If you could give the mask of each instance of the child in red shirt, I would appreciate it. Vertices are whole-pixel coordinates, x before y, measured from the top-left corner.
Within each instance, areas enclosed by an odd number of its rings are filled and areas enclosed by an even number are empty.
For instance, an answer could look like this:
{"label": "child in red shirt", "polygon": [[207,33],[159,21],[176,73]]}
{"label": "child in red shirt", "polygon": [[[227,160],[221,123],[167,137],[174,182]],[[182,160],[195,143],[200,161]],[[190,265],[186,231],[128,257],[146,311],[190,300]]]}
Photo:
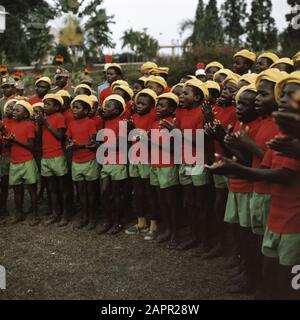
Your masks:
{"label": "child in red shirt", "polygon": [[35,124],[29,119],[32,115],[33,111],[31,104],[23,100],[21,100],[16,102],[13,108],[13,117],[16,121],[12,126],[8,135],[5,139],[11,146],[11,160],[9,172],[9,184],[13,186],[15,199],[16,210],[16,214],[13,220],[15,224],[25,219],[23,208],[24,185],[26,185],[30,195],[32,208],[33,212],[33,216],[30,222],[31,226],[37,225],[40,221],[37,204],[37,190],[38,170],[33,157],[33,150],[35,134]]}
{"label": "child in red shirt", "polygon": [[90,119],[92,119],[95,123],[97,131],[101,130],[103,128],[104,124],[103,120],[99,114],[98,113],[98,109],[99,105],[98,104],[98,100],[96,96],[92,95],[90,96],[89,96],[92,103],[92,106],[91,110],[88,115]]}
{"label": "child in red shirt", "polygon": [[125,101],[126,105],[126,109],[123,115],[122,114],[122,118],[128,120],[130,119],[133,112],[132,107],[133,90],[128,86],[124,85],[118,85],[113,87],[113,93],[121,96]]}
{"label": "child in red shirt", "polygon": [[50,91],[52,83],[51,79],[48,77],[41,77],[35,82],[35,86],[36,96],[29,98],[28,102],[32,105],[39,102],[42,102],[43,99],[46,94]]}
{"label": "child in red shirt", "polygon": [[95,228],[96,222],[96,212],[97,196],[99,173],[99,168],[96,159],[96,150],[97,146],[96,139],[97,130],[93,120],[89,119],[88,114],[91,110],[92,104],[89,96],[83,95],[78,95],[73,100],[71,104],[74,120],[70,124],[67,130],[68,143],[65,148],[73,150],[72,165],[72,179],[78,186],[79,195],[81,206],[80,220],[76,226],[78,228],[82,228],[87,225],[88,230]]}

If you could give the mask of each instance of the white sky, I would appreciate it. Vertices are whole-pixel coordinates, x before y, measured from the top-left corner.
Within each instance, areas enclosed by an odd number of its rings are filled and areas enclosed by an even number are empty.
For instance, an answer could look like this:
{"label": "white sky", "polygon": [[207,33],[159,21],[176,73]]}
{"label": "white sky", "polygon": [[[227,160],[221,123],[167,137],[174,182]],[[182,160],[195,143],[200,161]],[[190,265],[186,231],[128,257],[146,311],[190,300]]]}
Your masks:
{"label": "white sky", "polygon": [[[180,39],[179,26],[182,21],[188,18],[193,19],[195,15],[196,7],[199,0],[111,0],[104,0],[103,6],[106,10],[108,15],[114,15],[115,24],[110,25],[113,39],[116,44],[116,48],[110,52],[104,53],[111,53],[120,52],[122,43],[120,39],[124,31],[132,27],[135,30],[143,31],[143,28],[147,28],[147,32],[158,40],[161,45],[169,45],[173,42],[177,43]],[[290,8],[287,3],[287,0],[272,0],[273,8],[272,15],[275,19],[278,29],[281,30],[286,27],[285,15],[289,12]],[[59,20],[56,19],[51,25],[54,27],[58,27]],[[248,10],[250,10],[251,0],[247,0],[248,6]],[[218,0],[219,7],[224,1]]]}

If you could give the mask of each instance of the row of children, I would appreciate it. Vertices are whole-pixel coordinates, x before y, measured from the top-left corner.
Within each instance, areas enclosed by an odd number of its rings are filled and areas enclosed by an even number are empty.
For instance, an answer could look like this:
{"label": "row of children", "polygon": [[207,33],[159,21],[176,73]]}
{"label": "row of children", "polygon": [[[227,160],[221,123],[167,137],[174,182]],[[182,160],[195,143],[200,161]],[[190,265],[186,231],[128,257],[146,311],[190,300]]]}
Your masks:
{"label": "row of children", "polygon": [[[286,109],[295,100],[293,95],[300,87],[299,69],[300,65],[300,52],[292,59],[284,58],[280,59],[273,53],[264,53],[257,58],[256,73],[249,73],[256,59],[256,54],[244,49],[234,56],[233,72],[218,62],[211,62],[196,76],[184,75],[179,83],[169,89],[167,83],[168,69],[159,67],[153,62],[146,62],[141,69],[143,76],[134,83],[132,89],[122,78],[122,67],[117,64],[110,64],[106,71],[106,82],[100,85],[96,97],[89,84],[80,84],[71,92],[68,86],[67,71],[61,68],[56,77],[56,92],[50,94],[51,80],[45,76],[36,81],[36,96],[27,100],[7,99],[3,109],[1,169],[1,213],[5,220],[8,184],[14,188],[16,209],[15,222],[23,220],[24,185],[27,185],[32,202],[32,225],[39,223],[36,183],[39,171],[41,176],[41,186],[45,185],[48,193],[48,204],[51,215],[44,223],[49,224],[59,222],[60,227],[66,225],[74,208],[73,179],[80,202],[80,219],[76,227],[93,229],[99,218],[98,205],[103,220],[96,230],[100,234],[106,232],[114,234],[122,230],[125,216],[132,211],[137,218],[137,223],[125,230],[126,234],[142,234],[146,240],[168,241],[167,248],[181,250],[201,245],[205,251],[204,258],[212,258],[224,253],[229,257],[225,267],[232,268],[234,286],[229,291],[236,292],[258,289],[262,297],[270,297],[281,293],[286,296],[294,294],[289,285],[290,266],[300,262],[299,198],[296,194],[299,168],[297,162],[283,157],[276,159],[277,155],[268,146],[279,149],[288,142],[281,137],[267,143],[281,132],[272,119],[272,111]],[[96,151],[99,146],[96,135],[100,128],[111,129],[121,141],[119,126],[125,120],[129,127],[143,130],[152,134],[156,132],[191,129],[195,139],[196,129],[205,129],[205,159],[206,167],[191,175],[191,171],[195,166],[184,163],[175,166],[172,150],[167,151],[160,145],[160,152],[170,152],[170,162],[156,164],[134,163],[127,165],[117,162],[99,165],[96,160]],[[117,159],[124,157],[118,143],[109,146],[109,151],[114,153]],[[188,233],[181,242],[180,232],[184,224],[188,229]],[[284,187],[279,187],[273,192],[273,182],[284,183]],[[272,183],[254,182],[257,180],[266,180]],[[227,157],[237,159],[238,165]],[[263,246],[264,262],[260,253]],[[274,171],[267,168],[279,168]]]}

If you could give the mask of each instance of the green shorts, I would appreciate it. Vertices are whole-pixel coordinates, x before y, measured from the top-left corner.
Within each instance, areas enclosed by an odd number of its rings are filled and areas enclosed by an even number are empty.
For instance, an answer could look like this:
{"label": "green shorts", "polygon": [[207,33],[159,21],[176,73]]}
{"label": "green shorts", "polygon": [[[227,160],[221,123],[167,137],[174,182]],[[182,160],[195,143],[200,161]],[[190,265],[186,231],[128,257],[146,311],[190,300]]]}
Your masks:
{"label": "green shorts", "polygon": [[300,233],[290,234],[281,234],[275,233],[270,230],[266,226],[266,230],[264,236],[262,247],[262,253],[266,256],[272,258],[278,258],[280,265],[289,266],[300,265]]}
{"label": "green shorts", "polygon": [[111,177],[112,180],[117,181],[124,180],[128,178],[127,167],[125,164],[105,164],[104,166],[103,164],[101,171],[101,176],[100,174],[101,179],[108,177]]}
{"label": "green shorts", "polygon": [[228,189],[229,187],[229,181],[228,177],[221,175],[213,175],[214,185],[216,189]]}
{"label": "green shorts", "polygon": [[65,156],[58,156],[60,157],[48,158],[42,158],[41,161],[41,176],[49,177],[50,176],[58,176],[58,177],[66,175],[68,172],[67,162]]}
{"label": "green shorts", "polygon": [[130,162],[129,167],[129,176],[133,178],[149,179],[150,175],[150,165],[148,164],[131,164]]}
{"label": "green shorts", "polygon": [[10,161],[10,157],[1,157],[0,160],[0,176],[7,176],[9,175]]}
{"label": "green shorts", "polygon": [[174,166],[157,168],[158,167],[151,167],[150,172],[150,184],[154,186],[158,186],[162,189],[171,187],[177,185],[178,185],[179,181],[178,172],[178,168],[175,164]]}
{"label": "green shorts", "polygon": [[241,193],[233,192],[229,191],[228,195],[226,208],[225,213],[224,221],[230,223],[239,223],[241,227],[251,227],[250,203],[250,198],[251,200],[252,193]]}
{"label": "green shorts", "polygon": [[91,160],[86,162],[80,163],[72,162],[72,180],[75,181],[94,181],[98,179],[99,179],[99,169],[98,164],[96,160]]}
{"label": "green shorts", "polygon": [[203,166],[197,165],[193,166],[191,165],[181,164],[179,167],[179,181],[181,185],[187,185],[192,184],[195,186],[201,186],[206,185],[210,183],[210,173],[208,169]]}
{"label": "green shorts", "polygon": [[267,219],[270,207],[271,201],[271,195],[267,194],[261,194],[254,192],[250,200],[251,225],[253,233],[258,235],[262,235],[264,234],[267,223]]}
{"label": "green shorts", "polygon": [[9,184],[12,185],[29,184],[33,184],[37,183],[39,174],[38,173],[38,169],[35,160],[30,160],[23,163],[12,163],[10,164],[9,175]]}

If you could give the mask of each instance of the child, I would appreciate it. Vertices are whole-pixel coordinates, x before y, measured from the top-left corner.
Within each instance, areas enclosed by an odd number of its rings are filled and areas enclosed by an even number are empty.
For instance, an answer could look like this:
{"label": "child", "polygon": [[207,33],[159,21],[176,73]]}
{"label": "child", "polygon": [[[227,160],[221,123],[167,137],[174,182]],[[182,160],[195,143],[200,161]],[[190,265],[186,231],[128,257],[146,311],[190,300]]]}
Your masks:
{"label": "child", "polygon": [[222,84],[227,77],[228,79],[228,77],[233,75],[233,72],[231,70],[227,69],[221,69],[215,73],[213,77],[213,81],[217,82],[220,86],[222,89]]}
{"label": "child", "polygon": [[[97,233],[100,234],[106,233],[113,235],[118,233],[123,229],[122,219],[124,215],[124,209],[127,205],[124,196],[126,194],[127,180],[128,177],[126,164],[122,164],[121,162],[127,159],[127,155],[123,154],[119,148],[120,138],[122,138],[127,144],[127,131],[124,137],[118,126],[123,123],[122,116],[125,112],[126,106],[125,100],[119,95],[113,94],[106,98],[103,104],[102,117],[104,120],[104,129],[109,129],[113,131],[117,139],[116,144],[109,145],[108,156],[107,162],[102,164],[101,175],[101,189],[102,209],[105,215],[105,222],[97,227]],[[113,213],[110,205],[113,199],[114,208]]]}
{"label": "child", "polygon": [[209,94],[209,102],[211,105],[215,105],[220,95],[221,91],[220,85],[217,82],[208,80],[208,81],[205,82],[205,85],[208,90]]}
{"label": "child", "polygon": [[76,227],[79,229],[87,225],[87,229],[91,230],[95,227],[96,221],[97,188],[99,176],[99,170],[95,151],[97,147],[96,138],[97,130],[94,121],[88,118],[88,115],[92,106],[89,96],[83,95],[78,95],[72,100],[71,107],[74,119],[70,124],[67,130],[68,143],[65,148],[73,150],[72,165],[72,180],[77,183],[78,187],[81,209],[80,219]]}
{"label": "child", "polygon": [[[133,199],[134,205],[133,205],[135,213],[138,218],[138,223],[132,226],[125,231],[126,234],[130,234],[145,233],[149,231],[156,231],[157,227],[157,218],[155,214],[156,207],[155,204],[155,192],[151,191],[150,180],[150,164],[144,163],[129,163],[129,175],[133,182]],[[156,121],[156,108],[155,108],[157,97],[153,91],[149,89],[145,89],[140,91],[135,98],[136,112],[133,116],[132,120],[135,128],[144,130],[145,132],[149,132],[152,126],[154,121]],[[148,229],[144,211],[148,211],[150,215],[150,228]]]}
{"label": "child", "polygon": [[[61,96],[56,94],[47,94],[43,100],[44,105],[43,112],[45,116],[38,114],[35,121],[38,123],[42,140],[41,176],[44,177],[50,192],[52,205],[54,203],[54,212],[44,224],[49,225],[59,221],[59,226],[64,226],[68,223],[67,218],[65,184],[66,186],[66,175],[68,171],[67,164],[63,148],[66,128],[64,118],[60,111],[64,102]],[[62,205],[60,208],[59,204],[62,198]]]}
{"label": "child", "polygon": [[33,111],[31,104],[23,100],[21,100],[16,102],[13,108],[13,117],[16,122],[12,126],[5,139],[11,146],[11,159],[9,171],[9,185],[13,186],[14,192],[16,209],[16,213],[13,222],[16,223],[25,219],[23,209],[24,185],[26,185],[30,195],[33,214],[30,224],[32,226],[39,224],[40,220],[38,213],[37,200],[37,190],[38,170],[32,154],[33,150],[35,133],[35,128],[34,123],[29,119],[32,115]]}
{"label": "child", "polygon": [[80,84],[76,86],[74,90],[74,96],[81,95],[86,95],[90,96],[93,92],[90,86],[86,84]]}
{"label": "child", "polygon": [[270,68],[272,64],[278,61],[279,59],[279,58],[275,53],[269,52],[263,52],[257,59],[257,60],[255,68],[255,72],[259,74],[261,72]]}
{"label": "child", "polygon": [[[10,164],[10,152],[11,154],[10,146],[6,145],[4,140],[2,143],[2,151],[0,161],[1,176],[0,211],[0,221],[2,220],[4,222],[6,216],[8,216],[7,204],[8,192],[9,170]],[[2,127],[0,131],[2,132],[2,137],[9,136],[12,127],[15,121],[13,118],[13,108],[17,101],[16,99],[8,100],[4,106],[4,118],[2,122]]]}
{"label": "child", "polygon": [[140,71],[143,77],[148,77],[150,75],[150,71],[153,69],[158,67],[157,64],[151,61],[148,61],[144,63],[141,67]]}
{"label": "child", "polygon": [[234,72],[240,75],[241,75],[252,72],[251,71],[251,69],[253,65],[256,60],[256,54],[248,50],[245,49],[238,52],[234,55],[233,72]]}
{"label": "child", "polygon": [[171,89],[171,92],[175,94],[179,98],[183,91],[184,83],[177,83],[179,84],[175,84]]}
{"label": "child", "polygon": [[205,71],[207,80],[211,80],[212,81],[214,77],[214,74],[221,69],[224,69],[224,66],[220,63],[216,61],[215,61],[208,63],[205,68]]}
{"label": "child", "polygon": [[97,131],[98,131],[103,128],[104,124],[103,120],[99,114],[98,113],[98,109],[99,105],[98,104],[98,100],[96,96],[95,95],[91,95],[89,96],[92,103],[92,107],[91,110],[88,115],[90,119],[92,119],[95,123]]}
{"label": "child", "polygon": [[123,115],[122,114],[123,119],[129,120],[130,119],[133,112],[132,107],[132,103],[133,93],[132,89],[128,86],[124,85],[115,85],[113,88],[113,94],[116,94],[121,96],[125,101],[126,105],[126,109]]}
{"label": "child", "polygon": [[154,91],[157,95],[158,96],[162,94],[167,87],[167,83],[164,78],[163,78],[159,76],[154,76],[152,75],[148,77],[146,84],[146,88],[148,88]]}
{"label": "child", "polygon": [[141,77],[135,81],[132,88],[134,95],[134,97],[142,90],[145,88],[145,84],[147,79],[146,77]]}
{"label": "child", "polygon": [[294,61],[289,58],[281,58],[271,65],[271,68],[276,68],[280,71],[284,72],[291,73],[294,71]]}
{"label": "child", "polygon": [[73,121],[73,117],[72,112],[70,108],[70,104],[72,99],[68,91],[64,90],[59,90],[56,94],[62,97],[64,103],[63,104],[60,110],[61,110],[62,115],[64,116],[66,127],[68,127],[70,122]]}
{"label": "child", "polygon": [[32,105],[39,102],[43,102],[42,101],[44,97],[50,90],[52,83],[50,78],[48,77],[40,77],[35,83],[35,87],[36,95],[30,98],[29,98],[28,102]]}
{"label": "child", "polygon": [[[166,231],[159,236],[158,241],[160,242],[169,240],[168,248],[173,248],[177,246],[178,236],[178,227],[177,223],[178,217],[177,211],[178,207],[177,203],[178,169],[174,162],[174,157],[172,153],[174,149],[174,141],[171,141],[171,150],[165,150],[159,139],[160,146],[158,146],[159,158],[159,164],[151,164],[150,177],[150,183],[157,188],[157,192],[159,201],[159,208],[165,223],[166,223]],[[173,116],[177,107],[178,107],[179,100],[177,96],[171,93],[166,93],[158,96],[157,109],[157,120],[152,124],[151,137],[151,141],[155,141],[155,136],[161,136],[169,125],[173,128],[174,124]],[[148,231],[144,238],[147,241],[157,239],[157,230],[153,229]],[[170,158],[168,163],[162,163],[163,157],[168,155],[170,153]]]}

